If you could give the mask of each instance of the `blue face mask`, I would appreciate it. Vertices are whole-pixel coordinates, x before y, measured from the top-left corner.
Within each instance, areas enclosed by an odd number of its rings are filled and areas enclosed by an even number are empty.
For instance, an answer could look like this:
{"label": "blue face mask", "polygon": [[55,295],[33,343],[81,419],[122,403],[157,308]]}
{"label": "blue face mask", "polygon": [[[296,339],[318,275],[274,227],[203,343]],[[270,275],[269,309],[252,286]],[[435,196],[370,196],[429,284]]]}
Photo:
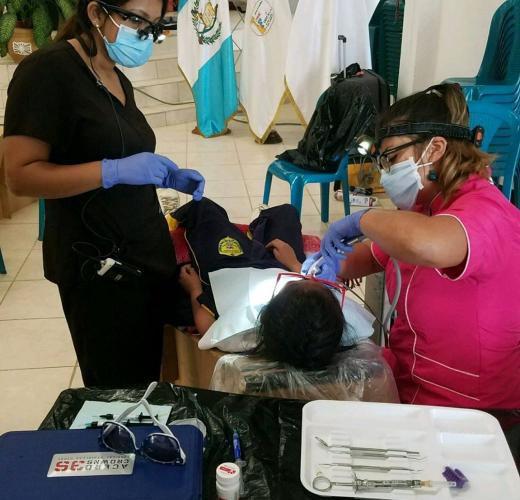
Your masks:
{"label": "blue face mask", "polygon": [[[384,170],[381,173],[381,184],[392,201],[397,207],[403,210],[410,210],[415,205],[420,190],[424,188],[418,168],[432,165],[432,162],[422,163],[416,163],[412,156],[408,159],[400,162],[392,166],[389,173]],[[430,142],[418,161],[421,162],[432,142],[430,139]]]}
{"label": "blue face mask", "polygon": [[112,61],[125,67],[131,68],[144,65],[149,59],[152,53],[153,43],[153,38],[151,34],[145,39],[140,38],[137,31],[124,25],[119,25],[109,16],[111,21],[118,27],[118,33],[115,42],[109,42],[101,32],[99,28],[97,28],[103,39],[109,56]]}

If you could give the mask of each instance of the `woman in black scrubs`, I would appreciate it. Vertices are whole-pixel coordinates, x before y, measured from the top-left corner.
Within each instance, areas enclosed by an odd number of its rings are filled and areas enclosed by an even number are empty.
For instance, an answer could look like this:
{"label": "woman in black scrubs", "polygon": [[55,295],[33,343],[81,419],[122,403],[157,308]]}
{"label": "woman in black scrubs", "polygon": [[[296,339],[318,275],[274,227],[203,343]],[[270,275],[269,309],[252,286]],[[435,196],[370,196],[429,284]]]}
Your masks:
{"label": "woman in black scrubs", "polygon": [[9,88],[5,116],[4,155],[9,185],[15,194],[46,198],[46,219],[43,249],[45,277],[58,285],[63,307],[72,337],[85,385],[101,387],[126,387],[159,379],[162,350],[162,328],[166,318],[164,303],[178,292],[168,285],[175,283],[177,271],[174,254],[166,222],[161,213],[155,186],[174,188],[193,195],[195,201],[202,197],[205,181],[197,171],[179,168],[167,158],[154,154],[155,135],[136,105],[131,84],[114,63],[130,67],[144,65],[161,33],[159,22],[165,12],[167,0],[79,0],[77,13],[60,33],[56,42],[26,58],[17,68]]}

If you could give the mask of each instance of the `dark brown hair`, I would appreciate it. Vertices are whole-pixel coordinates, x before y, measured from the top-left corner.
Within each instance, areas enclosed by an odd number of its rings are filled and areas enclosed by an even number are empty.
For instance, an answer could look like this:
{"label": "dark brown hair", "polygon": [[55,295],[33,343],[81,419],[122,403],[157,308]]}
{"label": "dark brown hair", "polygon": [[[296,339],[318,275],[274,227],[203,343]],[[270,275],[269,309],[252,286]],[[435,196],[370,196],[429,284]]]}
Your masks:
{"label": "dark brown hair", "polygon": [[[78,0],[76,12],[64,25],[58,33],[55,39],[56,42],[62,40],[77,39],[86,53],[95,56],[97,52],[96,45],[91,30],[93,26],[88,16],[87,11],[88,4],[94,0]],[[106,4],[124,8],[124,5],[130,0],[102,0]],[[168,0],[162,0],[162,5],[161,16],[165,16]]]}
{"label": "dark brown hair", "polygon": [[[379,128],[406,123],[433,122],[469,126],[469,113],[463,92],[458,84],[439,84],[397,101],[392,107],[379,118]],[[445,154],[439,162],[438,180],[444,200],[449,200],[472,173],[476,174],[484,178],[488,178],[490,174],[488,167],[495,157],[486,153],[477,148],[474,144],[466,140],[447,138],[447,145]],[[424,136],[425,142],[434,136]],[[420,136],[410,136],[412,140]],[[424,146],[418,145],[419,149]]]}
{"label": "dark brown hair", "polygon": [[312,370],[320,369],[329,364],[333,356],[338,350],[345,323],[341,306],[331,290],[324,286],[308,286],[308,282],[302,281],[287,285],[263,308],[258,319],[258,337],[259,343],[256,353],[261,355],[270,360],[286,363],[301,369]]}

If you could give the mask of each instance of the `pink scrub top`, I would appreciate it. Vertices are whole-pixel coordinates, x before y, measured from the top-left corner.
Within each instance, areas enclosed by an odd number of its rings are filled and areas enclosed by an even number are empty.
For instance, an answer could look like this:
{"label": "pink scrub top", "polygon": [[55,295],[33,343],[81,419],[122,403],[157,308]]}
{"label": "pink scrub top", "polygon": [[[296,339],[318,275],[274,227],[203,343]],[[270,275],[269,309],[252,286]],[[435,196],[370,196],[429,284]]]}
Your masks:
{"label": "pink scrub top", "polygon": [[[468,243],[467,260],[460,267],[444,270],[399,263],[402,276],[401,292],[397,307],[397,317],[391,329],[389,346],[396,359],[395,374],[401,402],[408,403],[464,407],[509,409],[520,408],[520,211],[509,202],[496,187],[486,180],[473,174],[464,184],[447,206],[443,206],[442,197],[438,196],[432,203],[428,213],[434,216],[448,216],[456,218],[464,228]],[[395,294],[396,280],[392,262],[376,243],[372,243],[372,255],[386,271],[387,289],[391,301]]]}

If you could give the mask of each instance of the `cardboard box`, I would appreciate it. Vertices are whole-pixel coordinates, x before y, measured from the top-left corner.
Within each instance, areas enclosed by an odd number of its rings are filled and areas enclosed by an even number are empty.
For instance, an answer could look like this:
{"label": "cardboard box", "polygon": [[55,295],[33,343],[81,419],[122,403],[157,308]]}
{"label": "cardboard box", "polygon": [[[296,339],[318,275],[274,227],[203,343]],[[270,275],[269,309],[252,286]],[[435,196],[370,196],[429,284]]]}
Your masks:
{"label": "cardboard box", "polygon": [[379,169],[370,162],[368,161],[362,164],[349,164],[348,168],[349,186],[364,187],[364,188],[371,187],[374,193],[383,193],[384,190],[380,184],[380,174]]}
{"label": "cardboard box", "polygon": [[200,350],[198,347],[199,335],[194,335],[182,331],[170,325],[166,325],[164,329],[164,334],[162,368],[161,380],[174,383],[178,385],[205,389],[209,389],[210,382],[213,374],[214,368],[219,358],[227,354],[216,349],[206,350]]}

